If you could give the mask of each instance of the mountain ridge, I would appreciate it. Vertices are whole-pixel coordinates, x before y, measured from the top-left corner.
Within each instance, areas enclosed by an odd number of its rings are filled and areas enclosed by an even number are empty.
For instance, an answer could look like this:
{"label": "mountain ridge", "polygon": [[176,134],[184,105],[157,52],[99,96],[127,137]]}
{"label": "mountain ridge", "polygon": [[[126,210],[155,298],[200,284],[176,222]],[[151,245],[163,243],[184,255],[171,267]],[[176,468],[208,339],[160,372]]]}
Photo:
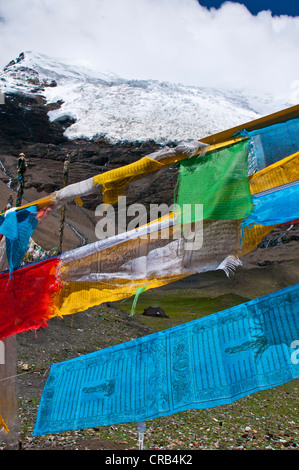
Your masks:
{"label": "mountain ridge", "polygon": [[275,100],[272,96],[247,94],[243,91],[214,89],[186,86],[178,83],[160,82],[153,80],[124,79],[111,73],[101,74],[75,66],[68,65],[41,54],[25,52],[6,66],[0,76],[1,87],[5,94],[21,93],[29,98],[39,96],[48,107],[47,113],[51,123],[64,123],[64,136],[71,140],[80,139],[94,140],[105,137],[111,144],[125,141],[140,142],[151,140],[165,146],[170,142],[177,142],[195,140],[257,118],[289,106],[291,104]]}

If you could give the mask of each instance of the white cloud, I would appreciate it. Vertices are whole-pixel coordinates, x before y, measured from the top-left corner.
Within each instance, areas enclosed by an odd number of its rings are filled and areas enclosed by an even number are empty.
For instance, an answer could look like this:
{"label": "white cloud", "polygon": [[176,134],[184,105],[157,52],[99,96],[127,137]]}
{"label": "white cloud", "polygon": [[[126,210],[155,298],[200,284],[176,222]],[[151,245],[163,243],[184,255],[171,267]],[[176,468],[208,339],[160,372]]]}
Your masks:
{"label": "white cloud", "polygon": [[196,0],[5,0],[0,0],[0,15],[6,22],[0,22],[0,63],[1,67],[27,49],[89,66],[102,72],[109,70],[126,78],[155,79],[192,85],[247,89],[272,92],[282,96],[290,96],[293,90],[291,86],[299,77],[299,17],[294,18],[286,16],[272,17],[269,11],[253,16],[244,5],[227,2],[219,9],[209,10],[199,5]]}

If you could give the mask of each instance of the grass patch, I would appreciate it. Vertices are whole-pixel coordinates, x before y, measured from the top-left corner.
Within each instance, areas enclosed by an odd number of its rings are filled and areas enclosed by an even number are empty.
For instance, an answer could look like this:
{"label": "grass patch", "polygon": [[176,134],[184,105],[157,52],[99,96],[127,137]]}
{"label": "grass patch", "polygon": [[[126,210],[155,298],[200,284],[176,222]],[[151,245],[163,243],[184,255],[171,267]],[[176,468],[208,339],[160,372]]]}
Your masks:
{"label": "grass patch", "polygon": [[[203,296],[202,291],[198,289],[178,289],[174,290],[146,291],[139,296],[135,311],[135,315],[140,316],[141,321],[146,325],[161,330],[204,317],[205,316],[227,309],[250,300],[246,298],[233,293],[219,295],[214,297],[207,297]],[[150,317],[142,315],[145,309],[149,307],[161,307],[169,318],[155,317]],[[116,305],[127,313],[130,314],[134,296],[121,302],[115,302]]]}

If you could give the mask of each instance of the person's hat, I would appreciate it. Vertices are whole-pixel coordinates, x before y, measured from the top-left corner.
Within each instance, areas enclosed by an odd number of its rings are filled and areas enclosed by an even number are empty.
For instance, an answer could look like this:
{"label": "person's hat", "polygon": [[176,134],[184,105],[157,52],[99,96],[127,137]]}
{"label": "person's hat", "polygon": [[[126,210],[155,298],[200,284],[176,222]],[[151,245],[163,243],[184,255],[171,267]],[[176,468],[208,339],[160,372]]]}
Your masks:
{"label": "person's hat", "polygon": [[25,157],[25,154],[24,153],[20,153],[19,156],[21,156]]}

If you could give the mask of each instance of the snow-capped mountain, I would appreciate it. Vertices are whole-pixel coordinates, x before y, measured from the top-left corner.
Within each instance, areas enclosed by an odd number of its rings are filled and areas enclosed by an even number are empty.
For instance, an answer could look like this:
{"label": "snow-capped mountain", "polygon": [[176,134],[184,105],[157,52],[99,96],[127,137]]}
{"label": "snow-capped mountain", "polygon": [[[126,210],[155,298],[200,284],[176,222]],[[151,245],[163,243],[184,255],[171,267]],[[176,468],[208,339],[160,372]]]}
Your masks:
{"label": "snow-capped mountain", "polygon": [[47,113],[51,122],[69,119],[73,124],[66,128],[65,135],[68,139],[91,139],[104,137],[112,143],[127,141],[131,142],[152,140],[161,144],[199,139],[206,136],[249,121],[292,105],[276,101],[270,96],[254,96],[242,92],[193,87],[151,80],[133,80],[123,79],[111,73],[99,74],[60,62],[47,56],[26,51],[6,66],[0,75],[0,90],[6,94],[13,93],[28,95],[42,95],[48,104],[57,103],[60,104]]}

